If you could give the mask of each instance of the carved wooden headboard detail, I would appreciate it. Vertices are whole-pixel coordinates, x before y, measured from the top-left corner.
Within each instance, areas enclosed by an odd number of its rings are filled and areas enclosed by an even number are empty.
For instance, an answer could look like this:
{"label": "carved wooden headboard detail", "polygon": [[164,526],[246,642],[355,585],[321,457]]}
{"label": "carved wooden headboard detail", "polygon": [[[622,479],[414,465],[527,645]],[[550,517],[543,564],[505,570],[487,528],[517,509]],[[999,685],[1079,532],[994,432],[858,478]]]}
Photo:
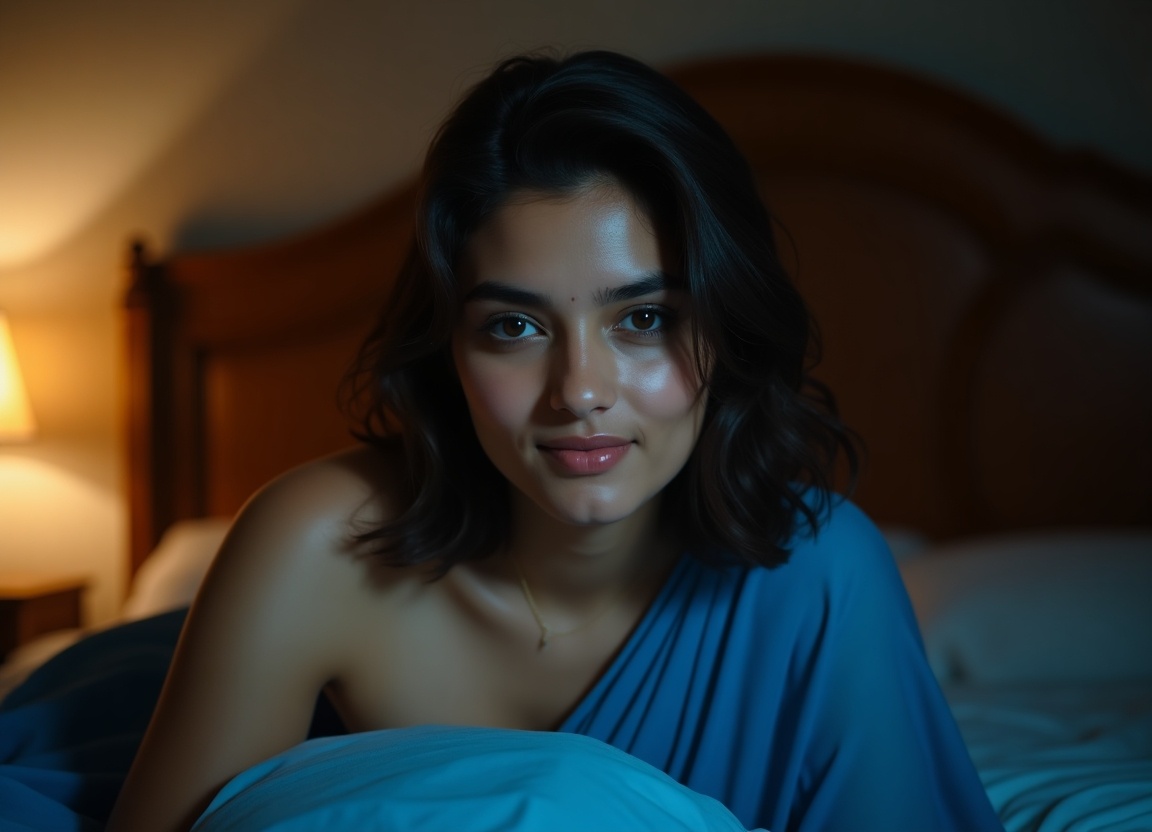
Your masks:
{"label": "carved wooden headboard detail", "polygon": [[[856,499],[880,522],[908,525],[938,537],[1020,528],[1110,524],[1152,524],[1152,348],[1152,180],[1085,154],[1059,150],[995,109],[939,84],[893,69],[809,55],[714,60],[671,73],[724,124],[747,155],[780,224],[777,243],[823,330],[825,351],[818,373],[836,391],[845,418],[866,440],[869,459]],[[129,481],[133,571],[166,526],[177,519],[233,512],[260,483],[293,464],[352,442],[335,406],[335,388],[357,344],[385,299],[411,233],[414,192],[408,187],[325,229],[280,244],[207,254],[176,254],[157,261],[140,245],[134,247],[127,303]]]}

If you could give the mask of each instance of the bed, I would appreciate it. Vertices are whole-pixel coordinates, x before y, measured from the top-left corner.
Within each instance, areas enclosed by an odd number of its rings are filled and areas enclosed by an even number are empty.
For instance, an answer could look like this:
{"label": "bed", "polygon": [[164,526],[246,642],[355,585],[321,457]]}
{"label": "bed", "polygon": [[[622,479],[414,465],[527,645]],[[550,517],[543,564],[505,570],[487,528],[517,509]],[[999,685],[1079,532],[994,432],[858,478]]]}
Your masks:
{"label": "bed", "polygon": [[[855,499],[886,531],[912,597],[928,652],[995,806],[1008,830],[1152,829],[1152,493],[1146,474],[1152,466],[1152,180],[1087,153],[1058,149],[989,105],[904,71],[824,57],[766,56],[707,61],[675,69],[674,76],[724,124],[745,152],[779,221],[777,243],[822,328],[825,348],[817,375],[837,393],[844,418],[865,440],[868,458]],[[260,484],[294,464],[353,443],[335,403],[342,372],[389,290],[412,228],[413,187],[406,187],[329,226],[287,241],[245,250],[158,255],[133,240],[125,302],[131,593],[124,617],[134,619],[186,605],[231,516]],[[46,648],[7,670],[14,683],[53,648]]]}

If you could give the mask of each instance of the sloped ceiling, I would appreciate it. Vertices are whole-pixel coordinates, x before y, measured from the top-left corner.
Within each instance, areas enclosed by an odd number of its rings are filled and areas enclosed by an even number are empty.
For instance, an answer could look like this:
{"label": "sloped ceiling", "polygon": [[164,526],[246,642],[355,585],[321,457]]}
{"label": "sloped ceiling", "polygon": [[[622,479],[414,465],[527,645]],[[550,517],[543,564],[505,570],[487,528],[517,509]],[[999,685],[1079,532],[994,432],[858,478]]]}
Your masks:
{"label": "sloped ceiling", "polygon": [[[1125,0],[1086,4],[1076,0],[956,0],[938,3],[896,0],[861,5],[849,0],[501,0],[339,0],[99,0],[0,0],[0,273],[22,269],[64,243],[135,184],[151,196],[134,193],[128,201],[161,244],[227,245],[296,230],[378,192],[415,167],[419,149],[464,83],[502,54],[547,43],[619,48],[661,64],[713,53],[768,49],[833,51],[909,65],[998,102],[1057,141],[1086,145],[1152,172],[1152,51],[1145,48],[1152,21],[1152,2]],[[115,221],[140,225],[121,211]]]}
{"label": "sloped ceiling", "polygon": [[75,1],[4,0],[0,5],[0,268],[33,259],[57,244],[98,211],[166,146],[228,83],[248,58],[275,34],[300,3],[269,0],[140,3],[136,0],[102,0],[97,4]]}

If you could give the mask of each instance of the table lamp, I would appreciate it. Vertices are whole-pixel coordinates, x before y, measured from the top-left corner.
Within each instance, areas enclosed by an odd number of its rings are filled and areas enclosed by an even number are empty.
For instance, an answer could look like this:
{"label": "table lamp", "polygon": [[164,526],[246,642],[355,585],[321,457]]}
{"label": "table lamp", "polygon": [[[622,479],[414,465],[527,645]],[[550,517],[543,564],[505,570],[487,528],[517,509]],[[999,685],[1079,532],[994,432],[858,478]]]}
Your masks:
{"label": "table lamp", "polygon": [[0,443],[27,441],[33,437],[36,427],[34,419],[29,405],[17,359],[6,315],[0,310]]}

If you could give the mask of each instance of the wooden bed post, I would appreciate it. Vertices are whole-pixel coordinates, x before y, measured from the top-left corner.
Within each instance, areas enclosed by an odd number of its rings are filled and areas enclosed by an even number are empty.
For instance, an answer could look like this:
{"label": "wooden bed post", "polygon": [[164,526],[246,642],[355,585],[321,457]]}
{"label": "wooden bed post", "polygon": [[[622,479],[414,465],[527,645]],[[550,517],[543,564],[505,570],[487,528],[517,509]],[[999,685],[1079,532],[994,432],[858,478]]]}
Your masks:
{"label": "wooden bed post", "polygon": [[162,265],[152,263],[144,241],[136,239],[130,245],[127,267],[129,284],[125,295],[127,362],[127,486],[129,509],[130,576],[134,574],[156,544],[167,525],[175,519],[174,501],[170,485],[173,480],[170,456],[172,416],[168,411],[172,402],[170,366],[174,295]]}

